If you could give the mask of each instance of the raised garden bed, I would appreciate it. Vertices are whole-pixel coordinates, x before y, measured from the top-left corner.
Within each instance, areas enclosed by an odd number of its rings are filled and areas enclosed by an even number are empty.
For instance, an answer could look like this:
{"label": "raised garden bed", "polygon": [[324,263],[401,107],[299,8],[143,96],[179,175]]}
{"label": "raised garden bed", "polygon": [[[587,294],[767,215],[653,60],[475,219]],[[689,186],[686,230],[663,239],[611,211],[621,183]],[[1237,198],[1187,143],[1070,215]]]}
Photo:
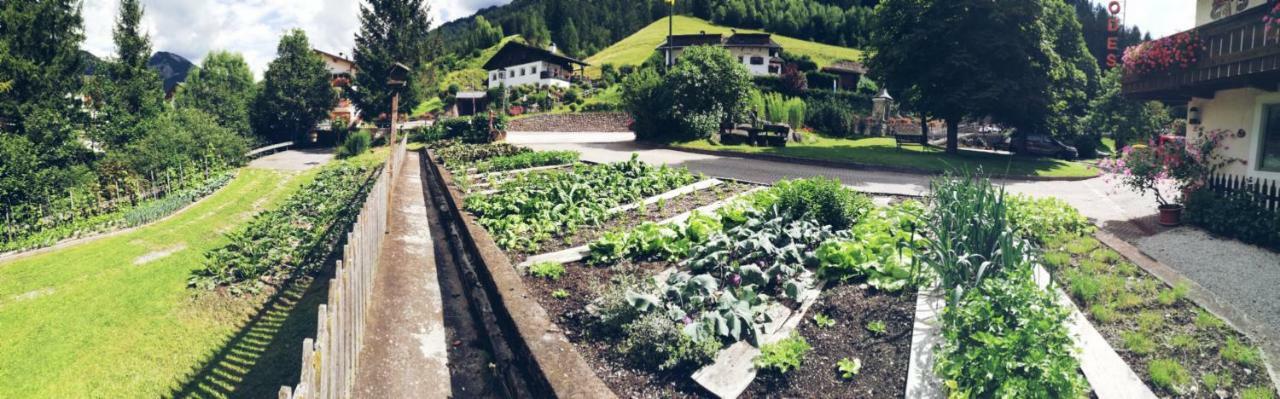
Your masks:
{"label": "raised garden bed", "polygon": [[1188,287],[1169,286],[1090,236],[1065,234],[1047,239],[1045,260],[1056,270],[1055,277],[1068,291],[1072,300],[1118,353],[1155,393],[1162,397],[1215,398],[1267,398],[1264,392],[1275,392],[1259,350],[1247,337],[1233,329],[1216,316],[1186,298]]}

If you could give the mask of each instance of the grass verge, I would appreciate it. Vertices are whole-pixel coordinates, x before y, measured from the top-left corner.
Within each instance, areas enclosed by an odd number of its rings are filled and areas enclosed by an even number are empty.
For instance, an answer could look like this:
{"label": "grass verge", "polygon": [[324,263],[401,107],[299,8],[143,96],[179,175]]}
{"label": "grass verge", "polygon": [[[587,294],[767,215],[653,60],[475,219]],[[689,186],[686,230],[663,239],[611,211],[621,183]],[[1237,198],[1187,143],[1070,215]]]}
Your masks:
{"label": "grass verge", "polygon": [[858,163],[864,165],[914,169],[935,173],[957,170],[983,171],[989,176],[1076,178],[1098,177],[1099,170],[1081,163],[1044,158],[1034,158],[964,150],[957,154],[947,154],[941,149],[929,147],[913,146],[896,147],[894,139],[890,137],[880,137],[853,139],[832,138],[813,135],[803,143],[791,143],[786,147],[758,147],[746,145],[718,145],[706,139],[674,144],[676,148],[784,156],[807,159]]}
{"label": "grass verge", "polygon": [[[261,210],[270,209],[314,175],[314,171],[297,175],[247,168],[227,187],[178,216],[128,233],[0,265],[0,397],[50,398],[94,396],[102,397],[213,396],[270,396],[279,386],[280,373],[297,373],[267,359],[295,359],[300,352],[283,349],[289,331],[307,331],[301,322],[315,307],[294,309],[302,296],[261,309],[264,298],[209,298],[192,295],[186,284],[192,270],[200,268],[206,251],[227,242],[223,235]],[[223,376],[216,381],[200,381],[201,371],[218,358],[234,358],[233,366],[216,370]],[[249,352],[235,346],[237,338],[253,346]]]}

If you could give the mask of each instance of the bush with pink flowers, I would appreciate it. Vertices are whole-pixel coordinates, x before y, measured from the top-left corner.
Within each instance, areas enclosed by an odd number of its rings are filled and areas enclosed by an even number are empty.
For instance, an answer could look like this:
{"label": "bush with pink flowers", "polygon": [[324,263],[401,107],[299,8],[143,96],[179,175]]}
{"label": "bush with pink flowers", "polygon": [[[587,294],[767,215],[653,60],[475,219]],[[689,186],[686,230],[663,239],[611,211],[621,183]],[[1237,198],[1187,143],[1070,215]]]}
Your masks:
{"label": "bush with pink flowers", "polygon": [[1263,18],[1265,28],[1265,32],[1269,35],[1273,35],[1280,38],[1280,2],[1277,2],[1274,6]]}
{"label": "bush with pink flowers", "polygon": [[1193,141],[1182,139],[1151,140],[1147,145],[1135,145],[1124,148],[1120,157],[1116,159],[1104,160],[1100,165],[1102,169],[1121,182],[1121,184],[1141,194],[1152,193],[1161,207],[1176,203],[1178,199],[1167,194],[1162,188],[1175,188],[1181,193],[1188,193],[1203,187],[1210,176],[1230,164],[1239,160],[1224,156],[1219,149],[1230,133],[1225,130],[1214,130]]}

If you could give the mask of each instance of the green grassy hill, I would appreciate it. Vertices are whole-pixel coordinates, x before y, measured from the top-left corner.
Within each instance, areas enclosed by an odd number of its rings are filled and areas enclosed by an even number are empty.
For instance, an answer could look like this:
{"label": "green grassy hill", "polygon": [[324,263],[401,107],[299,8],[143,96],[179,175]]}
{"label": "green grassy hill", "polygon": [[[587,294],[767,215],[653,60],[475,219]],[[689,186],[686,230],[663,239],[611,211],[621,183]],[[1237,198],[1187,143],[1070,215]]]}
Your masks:
{"label": "green grassy hill", "polygon": [[[668,22],[665,18],[654,22],[638,32],[590,57],[586,61],[594,66],[588,70],[598,75],[598,66],[609,62],[617,66],[626,65],[639,65],[653,53],[655,49],[665,41],[668,31]],[[782,46],[787,52],[811,57],[820,66],[827,66],[839,60],[860,60],[864,51],[807,41],[774,34],[773,39]],[[695,34],[700,32],[730,34],[733,28],[716,25],[701,19],[684,16],[675,16],[674,34]],[[741,33],[758,33],[762,31],[744,29],[737,29]]]}

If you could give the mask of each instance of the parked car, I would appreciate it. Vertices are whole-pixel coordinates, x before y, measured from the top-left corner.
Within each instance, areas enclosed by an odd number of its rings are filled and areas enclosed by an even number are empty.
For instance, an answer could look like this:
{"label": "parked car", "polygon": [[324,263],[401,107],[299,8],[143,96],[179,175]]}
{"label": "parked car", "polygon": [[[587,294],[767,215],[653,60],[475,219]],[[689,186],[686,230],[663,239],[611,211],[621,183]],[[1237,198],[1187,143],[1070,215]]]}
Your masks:
{"label": "parked car", "polygon": [[1015,136],[1005,140],[997,149],[1008,151],[1023,155],[1029,155],[1060,158],[1066,160],[1076,160],[1079,156],[1079,151],[1073,146],[1065,144],[1058,140],[1047,135],[1039,134],[1031,134],[1023,136]]}

